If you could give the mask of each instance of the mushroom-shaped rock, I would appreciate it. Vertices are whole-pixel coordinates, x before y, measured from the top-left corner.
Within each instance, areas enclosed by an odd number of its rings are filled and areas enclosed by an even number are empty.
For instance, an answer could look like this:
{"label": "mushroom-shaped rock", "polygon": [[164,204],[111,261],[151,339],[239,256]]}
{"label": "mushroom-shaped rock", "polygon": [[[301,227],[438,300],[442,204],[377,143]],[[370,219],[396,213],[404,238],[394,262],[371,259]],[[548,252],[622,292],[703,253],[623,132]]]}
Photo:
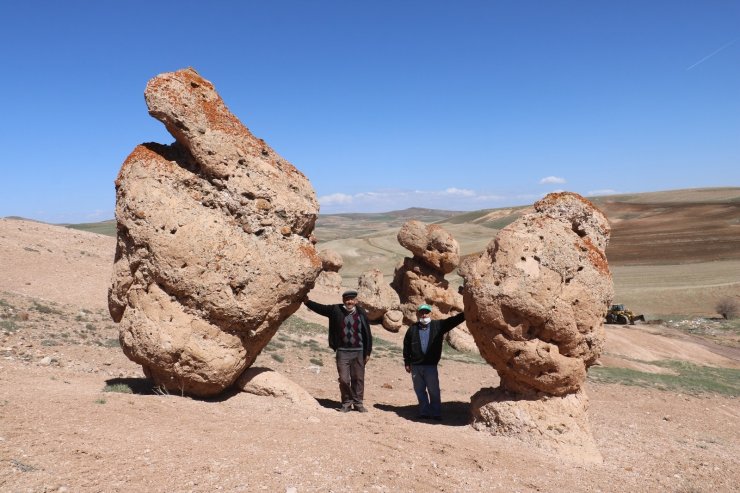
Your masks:
{"label": "mushroom-shaped rock", "polygon": [[428,225],[416,220],[410,220],[403,225],[397,236],[399,243],[405,248],[409,250],[416,256],[443,274],[451,273],[458,265],[460,260],[458,243],[448,232],[438,225]]}
{"label": "mushroom-shaped rock", "polygon": [[500,231],[498,235],[479,256],[467,258],[461,265],[460,272],[465,281],[463,293],[467,326],[475,339],[481,354],[500,374],[502,389],[523,395],[541,392],[560,396],[578,391],[586,378],[586,368],[596,361],[603,347],[603,319],[613,296],[612,280],[604,252],[609,236],[608,222],[601,212],[585,199],[573,193],[549,194],[535,205],[536,212],[524,216]]}
{"label": "mushroom-shaped rock", "polygon": [[144,95],[152,115],[163,122],[176,139],[173,145],[144,144],[136,147],[124,162],[116,182],[117,245],[112,283],[109,293],[109,309],[114,320],[120,323],[120,339],[125,355],[142,366],[155,383],[174,392],[204,396],[217,394],[234,383],[235,379],[250,365],[286,318],[296,311],[321,269],[321,261],[309,239],[318,213],[318,204],[311,185],[303,174],[273,151],[264,141],[253,136],[226,107],[211,83],[190,69],[159,75],[150,81]]}
{"label": "mushroom-shaped rock", "polygon": [[603,322],[605,313],[613,295],[612,279],[604,252],[599,246],[606,246],[609,240],[608,222],[601,212],[585,199],[573,193],[549,194],[535,205],[536,212],[522,217],[502,230],[481,255],[467,259],[460,267],[460,273],[465,281],[463,292],[466,322],[484,358],[500,373],[502,388],[519,393],[542,392],[553,395],[562,395],[577,391],[586,378],[586,368],[596,361],[603,346]]}

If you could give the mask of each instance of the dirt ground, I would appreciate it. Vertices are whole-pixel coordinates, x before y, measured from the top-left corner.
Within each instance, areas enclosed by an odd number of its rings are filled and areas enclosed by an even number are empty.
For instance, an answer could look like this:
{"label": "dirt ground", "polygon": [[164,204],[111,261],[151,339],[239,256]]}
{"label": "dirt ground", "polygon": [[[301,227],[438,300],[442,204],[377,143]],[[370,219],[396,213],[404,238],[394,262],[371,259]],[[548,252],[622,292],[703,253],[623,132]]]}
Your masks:
{"label": "dirt ground", "polygon": [[[0,491],[18,492],[79,491],[267,491],[271,492],[352,491],[456,492],[469,491],[670,491],[683,492],[736,491],[740,480],[740,411],[736,397],[707,392],[695,393],[588,381],[591,427],[603,461],[594,465],[571,461],[536,446],[474,430],[469,423],[469,397],[481,388],[497,386],[497,372],[472,356],[446,353],[440,366],[444,421],[416,421],[415,397],[399,356],[400,336],[375,328],[377,347],[367,369],[366,400],[370,413],[339,413],[336,371],[321,328],[285,323],[254,365],[273,369],[305,388],[319,402],[316,407],[296,405],[285,399],[236,392],[210,401],[158,393],[147,384],[139,367],[128,360],[116,345],[117,329],[106,314],[105,299],[114,239],[34,223],[0,220]],[[737,348],[660,326],[608,326],[604,367],[640,368],[669,358],[717,368],[740,368]],[[311,322],[323,322],[301,309],[297,314]]]}

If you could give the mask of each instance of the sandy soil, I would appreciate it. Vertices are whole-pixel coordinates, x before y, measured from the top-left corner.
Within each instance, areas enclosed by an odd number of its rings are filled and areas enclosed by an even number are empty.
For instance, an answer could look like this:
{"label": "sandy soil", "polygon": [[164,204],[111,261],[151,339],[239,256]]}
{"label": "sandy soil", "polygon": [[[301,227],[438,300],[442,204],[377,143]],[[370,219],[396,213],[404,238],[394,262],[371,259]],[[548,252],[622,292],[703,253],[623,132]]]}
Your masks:
{"label": "sandy soil", "polygon": [[[440,367],[445,419],[441,422],[417,421],[410,379],[402,367],[398,349],[401,336],[375,329],[385,349],[377,349],[368,367],[366,400],[370,413],[338,413],[336,371],[322,331],[281,328],[275,339],[282,345],[261,354],[255,366],[271,367],[305,388],[320,404],[316,407],[299,406],[285,399],[235,393],[210,401],[154,393],[143,378],[140,368],[127,360],[115,343],[118,332],[105,311],[105,291],[110,273],[112,239],[48,226],[0,220],[0,401],[0,491],[367,491],[679,491],[736,491],[740,478],[740,409],[735,398],[711,394],[690,395],[654,389],[588,382],[591,426],[604,462],[595,465],[573,462],[542,449],[474,430],[469,424],[469,397],[480,388],[498,384],[495,370],[472,359],[445,357]],[[666,358],[683,359],[699,364],[737,368],[740,360],[732,349],[658,326],[609,327],[604,364],[621,365],[636,359],[645,364]],[[121,383],[134,388],[135,393],[103,392],[106,385]]]}

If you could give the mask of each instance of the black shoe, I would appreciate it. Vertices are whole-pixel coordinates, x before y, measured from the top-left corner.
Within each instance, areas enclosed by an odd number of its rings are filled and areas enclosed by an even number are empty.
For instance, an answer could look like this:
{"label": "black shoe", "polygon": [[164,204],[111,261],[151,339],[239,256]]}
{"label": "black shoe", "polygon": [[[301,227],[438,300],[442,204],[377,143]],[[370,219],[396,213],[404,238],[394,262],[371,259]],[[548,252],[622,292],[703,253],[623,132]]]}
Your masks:
{"label": "black shoe", "polygon": [[420,414],[422,415],[418,415],[417,418],[418,419],[424,420],[429,419],[432,417],[428,415]]}
{"label": "black shoe", "polygon": [[361,404],[355,404],[354,407],[355,410],[361,413],[366,413],[369,411]]}
{"label": "black shoe", "polygon": [[339,412],[346,413],[350,411],[351,411],[352,407],[351,405],[342,405],[340,409],[339,408]]}
{"label": "black shoe", "polygon": [[442,416],[438,415],[434,416],[432,416],[432,419],[436,421],[442,421]]}

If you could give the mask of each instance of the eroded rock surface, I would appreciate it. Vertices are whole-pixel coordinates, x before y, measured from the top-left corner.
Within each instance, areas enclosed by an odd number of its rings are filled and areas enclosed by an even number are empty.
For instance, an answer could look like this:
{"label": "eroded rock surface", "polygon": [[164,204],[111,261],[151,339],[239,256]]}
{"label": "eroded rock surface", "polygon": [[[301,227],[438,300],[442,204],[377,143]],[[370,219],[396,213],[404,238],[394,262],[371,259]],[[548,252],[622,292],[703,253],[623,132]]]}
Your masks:
{"label": "eroded rock surface", "polygon": [[124,162],[116,182],[118,237],[112,285],[109,291],[109,309],[114,320],[120,323],[120,339],[125,355],[142,366],[155,383],[173,391],[203,396],[216,394],[229,387],[252,362],[274,334],[281,322],[295,311],[323,266],[309,238],[319,210],[315,194],[306,177],[269,147],[264,141],[253,136],[226,107],[212,85],[191,69],[158,75],[147,84],[145,97],[151,115],[163,122],[177,141],[173,145],[145,144],[136,147]]}
{"label": "eroded rock surface", "polygon": [[[403,315],[403,323],[410,324],[416,322],[416,309],[421,304],[429,304],[432,308],[432,319],[447,318],[463,311],[463,299],[461,294],[450,286],[444,275],[451,272],[459,265],[459,245],[451,234],[438,225],[428,225],[416,220],[409,220],[401,228],[397,236],[399,243],[413,253],[413,257],[406,257],[396,268],[391,286],[399,294],[401,311]],[[473,340],[464,323],[446,334],[446,340],[457,350],[470,352],[478,352]]]}
{"label": "eroded rock surface", "polygon": [[585,380],[587,367],[595,362],[603,347],[603,319],[613,296],[612,280],[604,252],[609,238],[610,230],[606,217],[588,201],[577,194],[565,192],[549,195],[535,204],[535,212],[522,217],[502,230],[481,255],[466,260],[459,270],[465,282],[463,292],[467,326],[473,335],[482,355],[498,372],[504,389],[521,394],[541,392],[552,395],[563,395],[578,391]]}
{"label": "eroded rock surface", "polygon": [[381,271],[377,269],[373,269],[364,273],[358,278],[357,299],[359,304],[366,310],[369,321],[374,322],[382,321],[386,312],[399,309],[399,299],[398,295],[385,280]]}
{"label": "eroded rock surface", "polygon": [[595,443],[588,418],[588,398],[582,390],[565,396],[535,396],[525,397],[509,394],[499,388],[495,389],[485,388],[473,395],[471,399],[471,408],[473,420],[473,427],[479,431],[486,431],[494,435],[514,437],[532,445],[555,453],[562,458],[585,463],[602,463],[603,459]]}
{"label": "eroded rock surface", "polygon": [[459,271],[465,282],[463,292],[467,324],[483,357],[498,371],[502,383],[498,389],[484,389],[471,398],[471,409],[477,429],[487,430],[494,434],[512,436],[554,451],[560,456],[587,462],[598,462],[602,460],[593,440],[587,418],[587,400],[582,390],[587,368],[597,360],[604,345],[603,320],[613,296],[613,285],[604,250],[608,243],[610,230],[606,217],[588,201],[577,194],[565,192],[548,195],[534,205],[536,211],[522,217],[502,230],[482,254],[464,261]]}
{"label": "eroded rock surface", "polygon": [[315,285],[323,287],[338,295],[343,290],[342,286],[343,280],[339,272],[343,264],[343,259],[340,254],[333,250],[329,249],[325,249],[318,252],[322,263],[322,270],[315,282]]}
{"label": "eroded rock surface", "polygon": [[268,396],[287,400],[294,404],[310,409],[316,410],[320,409],[319,403],[302,387],[283,375],[268,368],[250,367],[241,374],[234,386],[236,388],[245,392],[261,396]]}
{"label": "eroded rock surface", "polygon": [[428,225],[418,220],[411,220],[404,223],[397,236],[399,242],[402,246],[410,251],[417,257],[443,274],[451,273],[458,265],[460,260],[458,243],[451,234],[438,225]]}

